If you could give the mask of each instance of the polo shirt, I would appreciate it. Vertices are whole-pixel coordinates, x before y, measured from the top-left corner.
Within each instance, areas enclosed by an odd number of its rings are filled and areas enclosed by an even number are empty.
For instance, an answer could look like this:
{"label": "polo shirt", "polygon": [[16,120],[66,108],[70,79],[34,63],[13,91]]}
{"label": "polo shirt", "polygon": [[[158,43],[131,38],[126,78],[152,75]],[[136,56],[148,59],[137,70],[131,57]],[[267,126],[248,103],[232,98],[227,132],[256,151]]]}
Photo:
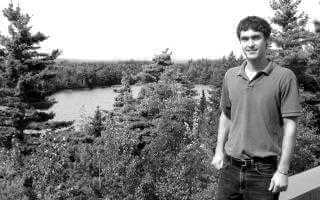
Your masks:
{"label": "polo shirt", "polygon": [[299,102],[299,98],[297,80],[295,75],[290,69],[282,67],[271,61],[263,70],[258,72],[254,78],[250,81],[245,73],[245,68],[247,63],[245,60],[242,65],[228,70],[225,75],[223,81],[220,105],[221,109],[231,121],[231,126],[229,130],[228,137],[224,148],[227,154],[240,159],[244,158],[255,157],[280,156],[281,152],[282,139],[283,135],[283,118],[288,117],[295,117],[300,115],[301,109]]}

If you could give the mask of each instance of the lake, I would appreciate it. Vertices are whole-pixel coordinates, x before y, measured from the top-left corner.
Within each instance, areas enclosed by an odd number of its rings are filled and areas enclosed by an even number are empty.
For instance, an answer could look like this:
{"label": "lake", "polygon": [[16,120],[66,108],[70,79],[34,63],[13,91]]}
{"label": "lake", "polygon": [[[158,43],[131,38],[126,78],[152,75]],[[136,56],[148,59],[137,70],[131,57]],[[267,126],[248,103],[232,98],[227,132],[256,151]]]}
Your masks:
{"label": "lake", "polygon": [[[50,96],[58,102],[46,111],[55,113],[54,121],[69,121],[73,120],[78,121],[85,116],[92,116],[97,106],[105,110],[112,110],[113,106],[114,98],[119,94],[112,90],[120,86],[113,86],[115,87],[98,88],[92,89],[70,90],[64,90],[54,94],[55,95]],[[207,95],[207,91],[211,87],[207,85],[195,85],[195,90],[196,88],[199,97],[203,89]],[[140,90],[142,86],[140,84],[131,86],[133,97],[137,97]]]}

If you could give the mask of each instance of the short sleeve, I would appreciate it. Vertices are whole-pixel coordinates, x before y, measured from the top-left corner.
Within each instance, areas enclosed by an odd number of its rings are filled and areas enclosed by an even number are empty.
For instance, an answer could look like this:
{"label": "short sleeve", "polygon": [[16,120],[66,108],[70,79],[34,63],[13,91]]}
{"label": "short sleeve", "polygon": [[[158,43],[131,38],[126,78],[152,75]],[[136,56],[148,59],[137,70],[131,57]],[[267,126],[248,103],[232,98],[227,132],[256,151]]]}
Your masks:
{"label": "short sleeve", "polygon": [[301,107],[299,101],[299,97],[298,86],[296,77],[292,71],[288,70],[286,74],[284,75],[282,80],[281,83],[281,113],[282,117],[296,117],[301,115]]}
{"label": "short sleeve", "polygon": [[227,72],[224,77],[221,91],[220,106],[221,111],[230,119],[231,119],[231,103],[230,101],[228,88],[227,83]]}

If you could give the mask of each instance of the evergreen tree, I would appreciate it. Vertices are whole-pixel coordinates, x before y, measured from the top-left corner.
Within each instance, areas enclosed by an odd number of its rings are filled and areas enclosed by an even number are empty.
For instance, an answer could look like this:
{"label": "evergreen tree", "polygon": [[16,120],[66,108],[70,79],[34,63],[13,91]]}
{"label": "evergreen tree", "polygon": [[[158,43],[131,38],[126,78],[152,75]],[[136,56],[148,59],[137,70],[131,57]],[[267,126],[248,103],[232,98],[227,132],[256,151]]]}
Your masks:
{"label": "evergreen tree", "polygon": [[20,122],[15,124],[15,127],[22,133],[31,122],[42,122],[46,121],[54,116],[53,113],[48,113],[38,112],[35,110],[44,104],[48,106],[53,104],[46,99],[46,91],[43,90],[44,81],[53,77],[53,75],[44,73],[44,70],[49,66],[54,64],[54,61],[60,52],[56,50],[49,54],[39,52],[39,44],[48,38],[45,35],[39,32],[35,34],[31,34],[31,26],[29,25],[31,17],[27,14],[22,13],[20,7],[14,7],[13,4],[9,4],[9,6],[3,10],[3,14],[8,20],[10,24],[8,28],[9,36],[7,36],[0,34],[0,42],[2,49],[1,48],[2,71],[0,72],[0,76],[3,81],[3,86],[9,91],[14,91],[5,97],[1,104],[5,106],[12,106],[19,109],[22,116]]}
{"label": "evergreen tree", "polygon": [[200,112],[203,114],[207,108],[206,98],[204,90],[202,90],[202,94],[200,99],[199,108]]}
{"label": "evergreen tree", "polygon": [[[215,141],[216,137],[217,137],[218,123],[219,118],[221,113],[219,108],[220,104],[221,88],[221,87],[210,86],[212,87],[208,91],[209,94],[207,103],[208,105],[208,112],[207,110],[208,116],[208,133],[210,133],[211,139]],[[215,146],[212,146],[212,150],[214,147]]]}
{"label": "evergreen tree", "polygon": [[[228,69],[233,67],[237,67],[239,65],[239,61],[238,60],[234,54],[234,52],[231,52],[228,57],[226,62],[224,64],[225,68]],[[241,61],[241,56],[240,59]]]}
{"label": "evergreen tree", "polygon": [[172,53],[173,52],[169,53],[168,50],[170,49],[165,49],[161,54],[157,55],[153,58],[153,63],[148,65],[144,65],[143,67],[143,71],[138,74],[136,78],[136,79],[140,80],[140,82],[144,83],[148,83],[155,82],[159,81],[161,75],[164,71],[166,66],[169,66],[173,64],[171,57]]}
{"label": "evergreen tree", "polygon": [[172,52],[169,53],[169,48],[166,48],[161,54],[157,55],[152,59],[154,63],[155,63],[162,66],[168,66],[173,64],[171,56],[172,54]]}
{"label": "evergreen tree", "polygon": [[183,97],[195,97],[197,94],[194,84],[189,78],[183,71],[182,66],[176,65],[178,64],[172,64],[174,65],[167,66],[166,70],[162,73],[161,77],[159,82],[166,84],[175,84],[177,88],[176,92]]}
{"label": "evergreen tree", "polygon": [[114,89],[114,91],[118,93],[118,97],[117,95],[114,100],[115,100],[113,105],[116,111],[122,110],[120,111],[124,112],[127,112],[128,110],[128,109],[132,108],[131,106],[134,100],[132,94],[132,92],[130,86],[130,76],[128,73],[124,72],[123,73],[121,81],[121,87],[118,89]]}
{"label": "evergreen tree", "polygon": [[308,17],[304,12],[299,12],[298,8],[302,0],[272,0],[270,4],[275,13],[271,20],[273,24],[277,25],[278,28],[273,30],[271,36],[272,41],[280,48],[273,51],[271,54],[274,60],[284,67],[290,68],[296,74],[298,81],[299,85],[305,89],[313,91],[314,78],[307,73],[307,69],[308,63],[307,59],[308,55],[304,49],[304,47],[314,40],[314,34],[307,30],[306,27],[308,21]]}
{"label": "evergreen tree", "polygon": [[207,102],[204,90],[202,90],[201,98],[200,99],[199,103],[196,107],[194,115],[195,114],[196,114],[198,119],[197,124],[198,136],[200,140],[201,143],[206,143],[207,138],[208,139],[207,135],[208,128],[209,128],[207,123],[208,121],[206,114],[208,113],[207,106]]}
{"label": "evergreen tree", "polygon": [[98,105],[95,111],[94,115],[90,124],[91,125],[91,129],[89,133],[89,134],[94,136],[95,137],[99,137],[101,136],[101,132],[103,129],[102,118],[102,114],[100,109]]}
{"label": "evergreen tree", "polygon": [[38,45],[49,37],[39,32],[35,34],[31,34],[31,26],[29,25],[31,17],[27,14],[22,14],[20,7],[14,8],[13,4],[9,4],[9,7],[4,9],[3,13],[10,23],[8,30],[10,36],[0,35],[0,43],[3,47],[2,52],[3,50],[2,59],[5,61],[4,66],[4,72],[2,75],[4,78],[5,86],[11,88],[15,88],[17,95],[27,102],[36,102],[45,97],[44,94],[45,91],[41,91],[41,84],[44,78],[48,78],[46,74],[40,73],[46,68],[54,63],[54,61],[60,52],[58,50],[54,50],[51,54],[41,53],[37,50],[41,47]]}
{"label": "evergreen tree", "polygon": [[242,55],[238,58],[237,59],[233,52],[231,52],[227,58],[224,56],[221,61],[221,65],[219,67],[219,65],[213,68],[210,83],[216,88],[221,88],[225,73],[226,73],[228,69],[239,66],[244,60],[243,56]]}

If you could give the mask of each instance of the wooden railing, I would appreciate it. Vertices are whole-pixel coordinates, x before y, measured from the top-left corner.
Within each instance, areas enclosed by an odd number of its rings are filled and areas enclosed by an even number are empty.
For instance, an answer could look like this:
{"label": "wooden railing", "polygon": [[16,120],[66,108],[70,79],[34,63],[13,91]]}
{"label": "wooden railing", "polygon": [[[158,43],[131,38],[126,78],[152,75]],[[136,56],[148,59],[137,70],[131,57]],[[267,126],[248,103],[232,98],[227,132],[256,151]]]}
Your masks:
{"label": "wooden railing", "polygon": [[320,166],[314,168],[295,175],[289,177],[289,186],[287,191],[280,194],[280,200],[320,200]]}

